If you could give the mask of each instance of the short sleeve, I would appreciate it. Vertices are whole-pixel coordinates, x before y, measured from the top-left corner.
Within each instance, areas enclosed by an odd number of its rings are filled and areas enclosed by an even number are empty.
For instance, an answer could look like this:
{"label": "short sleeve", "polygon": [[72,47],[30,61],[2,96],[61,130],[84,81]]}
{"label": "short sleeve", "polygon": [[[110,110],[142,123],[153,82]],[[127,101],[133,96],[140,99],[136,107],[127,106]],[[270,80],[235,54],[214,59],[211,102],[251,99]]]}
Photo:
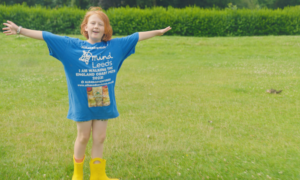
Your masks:
{"label": "short sleeve", "polygon": [[49,32],[43,31],[43,38],[45,41],[47,45],[49,50],[49,54],[59,60],[62,61],[65,54],[66,47],[68,46],[69,42],[69,38],[65,36],[63,36],[55,35]]}
{"label": "short sleeve", "polygon": [[122,51],[122,58],[120,60],[118,67],[118,71],[120,70],[121,66],[126,58],[132,54],[136,53],[135,52],[135,47],[137,43],[139,38],[139,34],[138,33],[134,33],[134,34],[121,38],[118,38],[114,39],[118,41],[115,41],[119,44],[118,47],[120,47]]}
{"label": "short sleeve", "polygon": [[125,59],[132,54],[136,53],[135,52],[135,47],[138,41],[139,37],[138,31],[137,33],[135,33],[131,35],[121,38],[121,44],[123,52],[123,58]]}

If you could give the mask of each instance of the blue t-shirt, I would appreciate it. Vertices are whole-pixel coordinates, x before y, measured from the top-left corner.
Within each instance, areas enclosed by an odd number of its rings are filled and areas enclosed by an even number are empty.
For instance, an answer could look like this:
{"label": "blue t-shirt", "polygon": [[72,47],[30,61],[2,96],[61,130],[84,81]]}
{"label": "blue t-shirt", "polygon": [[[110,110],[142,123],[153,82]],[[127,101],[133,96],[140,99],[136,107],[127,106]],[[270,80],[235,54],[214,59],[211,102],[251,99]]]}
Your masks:
{"label": "blue t-shirt", "polygon": [[51,33],[43,31],[43,38],[48,46],[50,55],[61,61],[64,67],[68,86],[69,104],[69,110],[67,118],[77,121],[87,121],[97,119],[106,119],[115,118],[119,116],[117,109],[114,90],[117,74],[124,60],[129,56],[135,52],[135,47],[139,38],[138,32],[129,36],[121,38],[116,38],[106,42],[102,42],[91,44],[86,41],[68,37],[55,35]]}

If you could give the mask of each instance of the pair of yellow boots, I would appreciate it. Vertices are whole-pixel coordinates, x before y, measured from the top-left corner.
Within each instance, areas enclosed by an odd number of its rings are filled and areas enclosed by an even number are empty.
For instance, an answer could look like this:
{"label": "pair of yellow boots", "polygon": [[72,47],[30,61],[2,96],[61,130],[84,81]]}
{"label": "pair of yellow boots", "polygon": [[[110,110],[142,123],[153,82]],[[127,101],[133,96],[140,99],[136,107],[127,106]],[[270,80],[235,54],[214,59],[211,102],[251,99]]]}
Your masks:
{"label": "pair of yellow boots", "polygon": [[[90,164],[90,180],[119,180],[117,179],[112,179],[108,178],[105,171],[106,161],[106,160],[99,158],[95,158],[91,160],[89,164]],[[83,180],[83,166],[85,158],[85,156],[81,163],[77,163],[75,160],[75,158],[73,155],[74,169],[74,173],[72,179],[73,180]],[[101,163],[97,164],[94,164],[95,161],[99,161]]]}

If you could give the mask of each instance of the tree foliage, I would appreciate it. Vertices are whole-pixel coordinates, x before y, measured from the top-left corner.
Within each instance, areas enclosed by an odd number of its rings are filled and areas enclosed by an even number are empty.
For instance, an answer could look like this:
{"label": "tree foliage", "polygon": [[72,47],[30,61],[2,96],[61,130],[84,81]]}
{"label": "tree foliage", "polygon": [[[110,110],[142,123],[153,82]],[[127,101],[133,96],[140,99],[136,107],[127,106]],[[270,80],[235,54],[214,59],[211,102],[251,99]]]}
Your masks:
{"label": "tree foliage", "polygon": [[223,9],[227,7],[230,3],[234,5],[238,8],[246,8],[250,9],[265,8],[275,9],[279,8],[283,8],[287,6],[291,6],[300,5],[300,0],[183,0],[123,0],[25,0],[27,1],[21,0],[0,0],[0,4],[12,5],[15,4],[21,4],[25,3],[29,6],[34,6],[38,5],[52,8],[56,8],[65,6],[72,7],[77,7],[81,9],[86,9],[92,6],[100,6],[104,9],[107,9],[115,7],[127,7],[125,6],[134,7],[138,7],[143,8],[154,7],[158,6],[167,7],[171,6],[175,8],[182,8],[190,6],[196,6],[204,8],[219,8]]}

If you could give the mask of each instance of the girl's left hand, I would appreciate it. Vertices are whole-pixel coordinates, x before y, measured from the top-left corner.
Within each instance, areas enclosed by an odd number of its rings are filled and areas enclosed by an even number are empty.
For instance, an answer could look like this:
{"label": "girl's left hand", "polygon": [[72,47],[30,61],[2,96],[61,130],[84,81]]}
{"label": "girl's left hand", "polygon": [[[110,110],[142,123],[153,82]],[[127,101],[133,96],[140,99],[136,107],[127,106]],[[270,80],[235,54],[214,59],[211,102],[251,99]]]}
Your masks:
{"label": "girl's left hand", "polygon": [[160,30],[159,32],[159,36],[163,35],[163,34],[172,29],[169,25],[168,27],[165,28]]}
{"label": "girl's left hand", "polygon": [[171,28],[169,25],[168,27],[163,29],[150,31],[140,32],[139,33],[139,41],[140,41],[151,38],[155,36],[160,36],[167,32],[167,31],[171,30]]}

